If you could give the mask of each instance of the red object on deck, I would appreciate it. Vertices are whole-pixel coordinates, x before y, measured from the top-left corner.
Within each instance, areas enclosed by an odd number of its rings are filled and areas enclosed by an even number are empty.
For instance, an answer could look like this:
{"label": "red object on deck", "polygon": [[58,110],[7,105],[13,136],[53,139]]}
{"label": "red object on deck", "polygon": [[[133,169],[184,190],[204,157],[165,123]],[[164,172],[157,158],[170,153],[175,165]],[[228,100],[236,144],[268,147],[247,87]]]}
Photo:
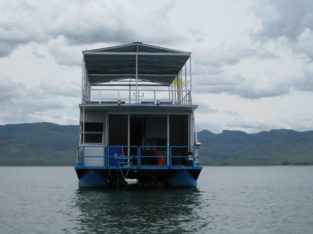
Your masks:
{"label": "red object on deck", "polygon": [[167,159],[164,155],[164,158],[163,156],[159,156],[157,159],[158,165],[167,165]]}

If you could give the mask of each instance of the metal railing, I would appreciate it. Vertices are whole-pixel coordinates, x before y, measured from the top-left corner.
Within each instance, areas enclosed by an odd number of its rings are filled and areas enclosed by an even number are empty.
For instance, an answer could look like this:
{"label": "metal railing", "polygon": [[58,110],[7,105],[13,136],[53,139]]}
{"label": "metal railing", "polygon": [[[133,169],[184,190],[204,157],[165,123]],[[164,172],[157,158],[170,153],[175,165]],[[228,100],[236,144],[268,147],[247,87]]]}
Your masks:
{"label": "metal railing", "polygon": [[109,145],[107,146],[78,146],[77,164],[80,166],[84,166],[114,168],[124,168],[135,169],[147,167],[183,167],[181,166],[193,167],[198,165],[198,161],[195,154],[196,150],[196,146],[116,146]]}
{"label": "metal railing", "polygon": [[190,90],[168,90],[146,89],[141,89],[137,91],[130,89],[91,89],[91,92],[89,102],[107,103],[130,104],[191,104],[191,94]]}

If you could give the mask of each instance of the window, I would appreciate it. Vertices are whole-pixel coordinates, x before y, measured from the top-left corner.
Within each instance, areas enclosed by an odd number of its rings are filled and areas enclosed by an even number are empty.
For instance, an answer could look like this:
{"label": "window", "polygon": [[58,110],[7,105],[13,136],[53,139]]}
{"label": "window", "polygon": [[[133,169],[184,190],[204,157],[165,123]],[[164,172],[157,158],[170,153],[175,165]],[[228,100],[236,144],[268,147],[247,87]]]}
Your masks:
{"label": "window", "polygon": [[[83,142],[81,143],[101,143],[103,142],[102,137],[103,139],[103,123],[87,123],[87,121],[84,125],[85,125],[85,129],[83,130],[81,138]],[[83,139],[83,135],[84,133],[84,137]],[[83,123],[81,124],[83,125]]]}

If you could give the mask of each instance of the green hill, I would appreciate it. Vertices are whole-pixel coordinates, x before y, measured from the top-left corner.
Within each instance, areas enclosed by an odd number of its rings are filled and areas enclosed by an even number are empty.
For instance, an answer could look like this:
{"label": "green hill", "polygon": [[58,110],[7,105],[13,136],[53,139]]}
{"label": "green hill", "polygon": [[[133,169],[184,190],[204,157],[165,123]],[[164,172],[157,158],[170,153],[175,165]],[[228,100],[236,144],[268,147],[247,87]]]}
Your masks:
{"label": "green hill", "polygon": [[[198,133],[198,139],[202,144],[200,150],[200,156],[202,163],[213,165],[267,165],[290,164],[313,164],[313,131],[300,132],[282,129],[284,130],[272,130],[268,132],[262,132],[254,134],[248,134],[244,132],[236,131],[224,131],[218,135],[205,130]],[[73,165],[76,160],[76,151],[78,139],[78,126],[70,125],[58,125],[50,123],[33,123],[29,124],[13,124],[0,126],[0,165]]]}
{"label": "green hill", "polygon": [[58,125],[50,123],[33,123],[31,124],[13,124],[0,126],[0,164],[3,165],[69,165],[74,164],[77,144],[78,140],[78,126],[70,126]]}
{"label": "green hill", "polygon": [[253,134],[248,134],[244,132],[236,131],[224,131],[220,134],[215,134],[205,130],[198,133],[198,139],[202,144],[200,150],[201,160],[204,164],[219,165],[227,164],[234,165],[266,165],[289,164],[313,164],[313,131],[299,132],[292,130],[280,129],[282,130],[272,130],[268,132],[261,132]]}

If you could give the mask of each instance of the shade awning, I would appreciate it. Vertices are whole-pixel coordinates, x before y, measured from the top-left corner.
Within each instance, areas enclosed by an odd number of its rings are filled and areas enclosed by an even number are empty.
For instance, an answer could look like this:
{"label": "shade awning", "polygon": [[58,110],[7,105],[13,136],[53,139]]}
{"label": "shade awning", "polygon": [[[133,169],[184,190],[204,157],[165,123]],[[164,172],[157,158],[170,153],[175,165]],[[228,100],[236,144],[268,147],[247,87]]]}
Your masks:
{"label": "shade awning", "polygon": [[130,78],[136,78],[136,56],[138,56],[138,79],[168,85],[173,81],[190,57],[191,53],[143,44],[139,42],[136,42],[131,44],[119,46],[100,49],[83,51],[84,60],[86,71],[86,76],[92,86],[101,83],[106,83],[114,80]]}

